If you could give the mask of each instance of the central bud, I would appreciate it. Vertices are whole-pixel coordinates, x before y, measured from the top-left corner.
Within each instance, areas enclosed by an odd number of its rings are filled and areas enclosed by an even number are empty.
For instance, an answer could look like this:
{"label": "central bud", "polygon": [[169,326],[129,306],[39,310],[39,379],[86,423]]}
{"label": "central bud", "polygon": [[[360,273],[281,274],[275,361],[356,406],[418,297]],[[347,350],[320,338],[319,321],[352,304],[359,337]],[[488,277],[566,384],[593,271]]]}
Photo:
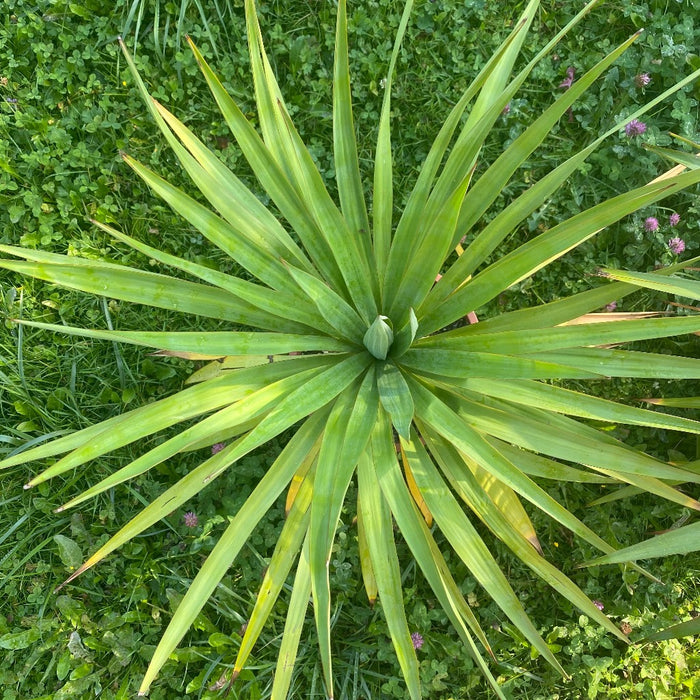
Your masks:
{"label": "central bud", "polygon": [[372,356],[380,360],[385,360],[394,339],[394,334],[392,328],[390,319],[386,316],[378,315],[372,324],[370,325],[363,338],[363,344]]}

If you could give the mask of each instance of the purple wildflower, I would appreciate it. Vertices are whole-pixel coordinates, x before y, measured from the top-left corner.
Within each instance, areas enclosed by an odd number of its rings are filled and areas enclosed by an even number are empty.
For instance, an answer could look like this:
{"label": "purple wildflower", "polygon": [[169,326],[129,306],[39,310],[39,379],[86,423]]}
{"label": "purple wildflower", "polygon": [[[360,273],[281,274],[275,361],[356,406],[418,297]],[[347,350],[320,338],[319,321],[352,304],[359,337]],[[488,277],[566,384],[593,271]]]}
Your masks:
{"label": "purple wildflower", "polygon": [[632,137],[644,134],[647,128],[645,123],[640,121],[636,119],[632,119],[625,127],[625,132],[628,137]]}
{"label": "purple wildflower", "polygon": [[644,222],[644,229],[648,232],[653,232],[659,229],[659,224],[658,220],[654,217],[647,217]]}
{"label": "purple wildflower", "polygon": [[674,237],[668,241],[668,246],[672,253],[678,255],[682,253],[685,249],[685,243],[682,239],[678,237]]}
{"label": "purple wildflower", "polygon": [[421,649],[424,643],[424,640],[421,634],[417,632],[411,633],[411,639],[414,649],[418,650]]}
{"label": "purple wildflower", "polygon": [[676,226],[680,221],[680,216],[678,213],[674,212],[669,217],[669,225],[672,227]]}
{"label": "purple wildflower", "polygon": [[605,310],[609,312],[612,312],[616,310],[617,306],[617,302],[613,301],[605,306]]}
{"label": "purple wildflower", "polygon": [[634,83],[637,88],[644,88],[650,83],[651,79],[648,73],[641,73],[636,75],[634,79]]}
{"label": "purple wildflower", "polygon": [[502,110],[502,115],[507,115],[511,111],[511,107],[510,103],[509,103],[505,105],[505,106]]}
{"label": "purple wildflower", "polygon": [[567,77],[560,83],[559,88],[568,89],[572,84],[574,80],[575,74],[575,69],[573,66],[569,66],[566,71]]}
{"label": "purple wildflower", "polygon": [[189,511],[184,514],[183,518],[185,526],[189,528],[193,528],[197,527],[199,522],[196,513],[192,511]]}
{"label": "purple wildflower", "polygon": [[601,612],[604,608],[604,604],[601,602],[597,600],[592,600],[593,603]]}
{"label": "purple wildflower", "polygon": [[225,443],[221,442],[220,443],[216,443],[212,445],[211,450],[212,455],[214,455],[222,451],[225,447]]}

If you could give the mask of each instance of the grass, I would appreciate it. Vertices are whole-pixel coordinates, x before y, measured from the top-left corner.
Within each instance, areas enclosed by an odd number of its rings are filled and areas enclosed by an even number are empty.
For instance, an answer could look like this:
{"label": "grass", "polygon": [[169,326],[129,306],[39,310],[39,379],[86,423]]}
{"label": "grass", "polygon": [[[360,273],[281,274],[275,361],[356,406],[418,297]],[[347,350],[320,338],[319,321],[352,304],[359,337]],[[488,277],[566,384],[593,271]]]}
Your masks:
{"label": "grass", "polygon": [[[177,30],[190,32],[248,109],[253,103],[240,86],[249,84],[241,9],[234,0],[171,3],[92,0],[84,5],[10,0],[8,21],[0,30],[0,79],[0,217],[3,242],[72,252],[85,257],[126,261],[134,254],[110,243],[85,220],[97,214],[143,240],[158,240],[174,251],[215,267],[221,260],[122,167],[117,152],[122,148],[178,180],[172,157],[161,146],[117,55],[114,39],[121,30],[138,43],[138,64],[159,97],[246,178],[245,168],[210,106],[192,59],[182,51]],[[238,505],[273,457],[258,451],[191,504],[200,524],[190,530],[179,511],[63,590],[53,590],[100,543],[188,464],[167,464],[134,483],[58,516],[52,511],[85,487],[69,474],[24,493],[27,471],[5,472],[0,480],[0,631],[2,699],[130,698],[179,595]],[[457,579],[488,624],[499,661],[498,673],[512,697],[545,700],[589,698],[700,698],[700,652],[696,638],[628,647],[611,639],[496,550],[511,580],[572,679],[566,682],[532,656],[531,649],[456,564]],[[194,368],[193,362],[149,356],[137,349],[40,333],[4,323],[0,329],[0,451],[81,427],[173,391]],[[537,72],[503,118],[484,160],[501,150],[557,93],[569,65],[581,72],[644,23],[648,31],[591,97],[585,98],[513,181],[514,193],[551,168],[554,154],[581,146],[636,103],[635,74],[649,72],[648,97],[661,92],[676,79],[681,66],[698,60],[689,50],[700,41],[690,2],[642,0],[636,4],[608,2]],[[401,136],[395,155],[399,189],[406,196],[432,136],[466,81],[507,31],[503,16],[516,16],[523,3],[511,0],[508,14],[485,0],[420,2],[398,68],[394,102],[394,127]],[[260,7],[287,102],[327,181],[333,177],[329,121],[334,11],[332,4],[273,0]],[[665,582],[656,585],[614,566],[575,571],[592,552],[533,514],[548,555],[617,621],[629,623],[632,642],[700,610],[700,556],[660,559],[648,568]],[[209,689],[233,661],[240,635],[283,518],[281,508],[264,523],[155,685],[152,699],[220,697]],[[382,616],[366,606],[357,563],[356,526],[345,516],[332,562],[335,600],[334,636],[341,698],[401,698],[405,695]],[[679,195],[666,209],[639,213],[500,300],[505,309],[586,287],[597,264],[647,269],[669,260],[668,226],[653,235],[643,233],[643,218],[679,212],[683,220],[674,233],[685,238],[689,255],[700,246],[700,206],[694,193]],[[402,561],[409,624],[423,636],[421,676],[426,698],[490,698],[490,694],[405,552]],[[0,283],[6,315],[74,325],[98,323],[123,328],[181,328],[178,316],[159,311],[145,319],[137,307],[96,300],[3,273]],[[351,62],[361,153],[372,153],[390,44],[400,8],[387,0],[362,0],[351,7]],[[633,183],[647,182],[664,167],[639,144],[622,136],[609,142],[553,201],[530,217],[528,234]],[[585,485],[553,486],[550,492],[594,528],[626,545],[673,525],[687,515],[676,507],[643,496],[589,508],[601,491]],[[648,142],[669,144],[668,130],[698,141],[697,86],[648,119]],[[282,607],[254,657],[254,666],[239,678],[231,697],[265,698],[283,624]],[[631,431],[627,440],[663,457],[698,458],[698,446],[661,431]],[[313,634],[304,635],[293,697],[324,697]],[[565,22],[578,3],[544,0],[526,54]],[[634,397],[680,393],[670,382],[657,387],[635,381],[601,386],[601,393]],[[97,459],[94,472],[104,474],[129,457]],[[661,295],[645,298],[645,308],[664,308]]]}

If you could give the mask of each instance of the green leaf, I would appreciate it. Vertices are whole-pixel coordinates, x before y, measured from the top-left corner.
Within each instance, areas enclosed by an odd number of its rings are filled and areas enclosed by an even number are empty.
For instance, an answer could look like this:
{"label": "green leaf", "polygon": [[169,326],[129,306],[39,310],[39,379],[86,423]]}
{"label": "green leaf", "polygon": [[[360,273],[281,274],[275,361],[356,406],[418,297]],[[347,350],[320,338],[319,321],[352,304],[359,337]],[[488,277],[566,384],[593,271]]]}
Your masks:
{"label": "green leaf", "polygon": [[[472,326],[472,334],[517,330],[525,330],[550,327],[565,323],[604,306],[612,301],[619,300],[638,290],[634,285],[621,283],[611,283],[545,304],[509,312],[483,320]],[[659,270],[657,274],[668,275],[686,268],[700,261],[700,256]]]}
{"label": "green leaf", "polygon": [[350,350],[352,346],[345,342],[324,336],[302,335],[275,333],[224,331],[198,332],[172,332],[120,331],[88,329],[20,320],[15,321],[26,326],[77,336],[135,344],[175,352],[186,352],[219,357],[239,354],[244,356],[255,355],[270,355],[305,351],[328,352],[341,352]]}
{"label": "green leaf", "polygon": [[36,626],[22,632],[8,633],[0,636],[0,648],[15,651],[28,648],[41,638],[41,632]]}
{"label": "green leaf", "polygon": [[365,246],[368,259],[370,243],[370,227],[364,197],[363,187],[360,175],[354,126],[352,112],[352,103],[348,57],[346,0],[339,0],[337,14],[333,87],[333,111],[334,159],[337,185],[342,211],[351,231],[360,237]]}
{"label": "green leaf", "polygon": [[309,561],[308,535],[307,536],[298,565],[287,613],[272,689],[271,700],[287,700],[299,644],[303,628],[303,624],[311,593],[311,579]]}
{"label": "green leaf", "polygon": [[496,379],[467,379],[461,384],[467,389],[513,402],[580,417],[617,423],[634,424],[700,434],[700,422],[689,419],[633,407],[548,384],[524,380],[515,380],[503,381]]}
{"label": "green leaf", "polygon": [[57,545],[60,558],[64,565],[72,572],[79,567],[83,560],[83,556],[80,546],[73,540],[61,534],[57,534],[53,538]]}
{"label": "green leaf", "polygon": [[668,318],[650,318],[639,320],[624,320],[601,323],[586,323],[550,328],[538,328],[488,333],[476,331],[477,324],[422,339],[415,346],[416,351],[420,348],[450,348],[455,350],[520,355],[525,351],[530,355],[543,352],[542,360],[549,351],[581,346],[610,345],[700,332],[700,315]]}
{"label": "green leaf", "polygon": [[266,145],[249,122],[208,65],[192,41],[188,39],[192,51],[206,79],[210,89],[227,123],[252,169],[262,186],[298,234],[311,259],[327,279],[331,281],[336,288],[344,288],[344,283],[329,246],[313,217]]}
{"label": "green leaf", "polygon": [[[99,439],[92,439],[96,435],[88,429],[46,445],[40,446],[0,465],[8,466],[72,449],[73,451],[32,479],[26,487],[33,486],[118,448],[192,417],[227,407],[236,406],[237,402],[248,397],[248,406],[260,405],[259,400],[263,398],[263,406],[274,400],[280,386],[278,382],[290,378],[295,385],[294,376],[309,371],[315,374],[315,368],[326,368],[333,363],[333,358],[312,356],[239,371],[185,390],[174,396],[139,408],[99,424]],[[156,455],[170,455],[171,446],[186,446],[192,433],[181,433],[168,443],[159,445],[150,453],[139,458],[143,464]],[[125,474],[134,469],[133,462],[118,473]],[[199,423],[189,429],[197,433]]]}
{"label": "green leaf", "polygon": [[293,184],[298,194],[312,215],[322,236],[326,239],[345,283],[349,296],[363,320],[368,323],[377,313],[376,298],[378,287],[376,269],[369,266],[369,261],[365,256],[365,248],[348,226],[329,194],[311,156],[290,119],[264,48],[253,0],[246,0],[245,4],[251,62],[261,127],[265,141]]}
{"label": "green leaf", "polygon": [[[563,670],[525,612],[502,571],[493,556],[456,501],[445,483],[429,460],[414,459],[411,463],[411,468],[417,484],[438,526],[462,561],[485,590],[537,650],[556,668],[564,675]],[[421,405],[417,403],[417,411],[421,413]],[[413,449],[406,451],[409,455],[415,453]]]}
{"label": "green leaf", "polygon": [[400,359],[400,365],[419,373],[433,376],[440,376],[443,381],[450,381],[446,378],[465,379],[478,377],[485,378],[551,379],[556,378],[601,378],[603,375],[592,370],[578,368],[574,365],[569,366],[564,362],[549,362],[549,355],[543,354],[536,359],[485,352],[473,352],[449,349],[445,350],[421,346],[409,349]]}
{"label": "green leaf", "polygon": [[408,690],[411,700],[419,700],[421,696],[418,660],[413,645],[404,607],[401,583],[401,571],[393,535],[393,526],[391,512],[376,481],[374,466],[366,452],[359,460],[358,471],[358,516],[361,511],[363,520],[371,524],[367,531],[367,542],[378,587],[382,607]]}
{"label": "green leaf", "polygon": [[[315,443],[323,427],[323,414],[308,420],[289,442],[236,514],[193,580],[161,639],[155,651],[139,689],[139,694],[146,694],[154,678],[191,625],[226,572],[229,568],[255,527],[282,492]],[[203,464],[179,482],[178,487],[191,476],[202,469]],[[206,462],[211,463],[230,449],[226,448]],[[203,485],[200,474],[195,487],[198,491]],[[164,496],[174,489],[169,489]]]}
{"label": "green leaf", "polygon": [[292,331],[298,330],[297,324],[290,324],[280,319],[288,319],[319,331],[327,331],[329,327],[306,299],[295,298],[294,303],[290,305],[290,296],[257,284],[236,278],[208,267],[165,253],[123,234],[109,226],[93,220],[94,224],[115,238],[147,256],[148,258],[176,268],[227,291],[236,297],[243,303],[252,307],[249,313],[252,323],[261,328]]}
{"label": "green leaf", "polygon": [[[293,564],[297,557],[307,534],[310,517],[309,507],[311,502],[313,486],[313,471],[309,471],[303,481],[281,531],[261,585],[254,608],[250,616],[235,662],[233,674],[238,675],[244,666],[271,612],[282,589]],[[321,441],[319,440],[307,457],[306,461],[315,460]]]}
{"label": "green leaf", "polygon": [[386,316],[378,315],[363,336],[363,343],[372,356],[380,360],[385,360],[393,342],[394,338],[392,327],[387,323],[388,317]]}
{"label": "green leaf", "polygon": [[380,279],[382,279],[391,245],[391,233],[393,214],[393,178],[390,119],[391,113],[391,95],[394,71],[401,44],[406,31],[413,5],[413,0],[406,0],[395,38],[389,66],[385,77],[384,94],[380,116],[378,137],[374,165],[373,214],[373,239],[375,264]]}
{"label": "green leaf", "polygon": [[642,287],[697,300],[700,299],[700,281],[681,278],[673,276],[663,276],[653,273],[645,273],[631,272],[620,270],[602,269],[601,274],[625,283],[632,284]]}
{"label": "green leaf", "polygon": [[656,641],[663,641],[671,639],[677,639],[689,636],[694,636],[700,634],[700,617],[694,617],[694,618],[649,635],[642,640],[643,642]]}
{"label": "green leaf", "polygon": [[333,697],[333,681],[330,646],[330,585],[328,564],[345,494],[359,459],[365,448],[376,420],[379,403],[374,366],[370,366],[361,383],[352,384],[338,398],[327,421],[319,454],[311,507],[311,520],[309,528],[309,556],[316,623],[319,640],[321,660],[328,694]]}
{"label": "green leaf", "polygon": [[385,362],[382,367],[378,370],[377,383],[380,401],[384,409],[391,417],[392,423],[398,434],[404,438],[409,440],[410,428],[414,412],[414,405],[410,390],[400,370],[393,363]]}
{"label": "green leaf", "polygon": [[[66,287],[111,298],[197,315],[211,317],[247,325],[256,322],[255,309],[220,289],[149,272],[93,261],[91,266],[75,262],[76,258],[66,257],[59,263],[40,263],[0,260],[0,267]],[[8,248],[0,245],[0,250]]]}
{"label": "green leaf", "polygon": [[686,554],[700,550],[700,521],[692,524],[670,531],[645,541],[589,561],[581,566],[595,566],[605,564],[618,563],[678,554]]}
{"label": "green leaf", "polygon": [[645,143],[642,144],[645,149],[667,158],[673,162],[684,166],[690,169],[695,169],[700,168],[700,156],[693,154],[673,149],[663,148]]}
{"label": "green leaf", "polygon": [[418,314],[422,334],[427,335],[451,323],[496,297],[507,288],[532,275],[568,251],[577,246],[603,229],[627,215],[700,181],[700,169],[661,180],[612,198],[555,226],[501,258],[470,280],[466,282],[438,307],[427,312],[423,318]]}
{"label": "green leaf", "polygon": [[380,487],[401,532],[436,596],[470,653],[500,700],[506,700],[504,695],[478,650],[466,626],[466,622],[487,650],[493,655],[482,629],[463,597],[427,527],[423,518],[408,490],[396,456],[388,414],[381,412],[371,439],[372,459]]}
{"label": "green leaf", "polygon": [[546,359],[551,362],[559,363],[585,371],[598,372],[609,377],[632,377],[662,379],[700,379],[700,359],[695,358],[635,351],[615,350],[600,348],[571,348],[523,357],[538,360]]}
{"label": "green leaf", "polygon": [[[526,537],[514,527],[513,517],[517,517],[517,513],[504,512],[492,498],[478,488],[469,470],[461,469],[453,473],[450,468],[455,462],[447,462],[447,476],[454,489],[468,501],[476,505],[479,515],[495,533],[513,552],[522,561],[551,586],[575,605],[583,612],[619,638],[624,641],[625,637],[617,628],[574,583],[555,567],[544,559],[540,552],[536,552],[531,537]],[[437,473],[430,460],[422,459],[419,464],[436,477]],[[476,441],[470,441],[474,449],[474,454],[478,453],[479,447]],[[581,524],[575,531],[580,532],[588,529]],[[607,551],[611,547],[598,539]],[[567,513],[568,521],[577,520]],[[492,466],[489,459],[488,464],[482,463],[485,468]],[[560,666],[554,665],[559,670],[563,672]],[[560,507],[560,511],[566,511]]]}
{"label": "green leaf", "polygon": [[354,308],[325,283],[299,269],[288,267],[289,273],[305,294],[316,306],[321,315],[333,328],[336,334],[352,342],[357,341],[364,331],[364,323]]}

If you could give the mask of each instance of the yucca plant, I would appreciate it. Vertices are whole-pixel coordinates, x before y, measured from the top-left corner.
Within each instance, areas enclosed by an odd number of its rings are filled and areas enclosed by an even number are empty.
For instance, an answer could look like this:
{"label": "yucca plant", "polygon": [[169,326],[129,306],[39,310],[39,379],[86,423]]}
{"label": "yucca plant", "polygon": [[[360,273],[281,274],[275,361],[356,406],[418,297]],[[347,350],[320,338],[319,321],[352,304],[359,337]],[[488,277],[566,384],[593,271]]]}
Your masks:
{"label": "yucca plant", "polygon": [[[606,556],[615,549],[548,494],[537,479],[630,485],[693,509],[700,505],[671,484],[700,481],[697,471],[668,464],[631,448],[588,424],[585,418],[700,434],[700,422],[629,406],[564,388],[559,380],[599,380],[610,377],[700,378],[700,360],[613,348],[625,343],[700,331],[700,316],[649,318],[603,323],[585,315],[634,291],[633,282],[603,282],[588,291],[542,305],[478,319],[474,314],[503,292],[625,216],[700,181],[700,170],[692,168],[621,194],[554,226],[499,257],[495,253],[606,138],[700,75],[698,71],[597,138],[482,223],[508,181],[580,95],[633,43],[633,36],[578,79],[472,183],[478,157],[492,126],[533,68],[596,3],[591,2],[513,78],[513,66],[539,3],[531,0],[514,29],[453,108],[435,140],[400,217],[393,206],[390,123],[392,76],[413,3],[406,2],[387,74],[369,207],[360,174],[351,107],[345,0],[338,2],[333,104],[334,155],[339,205],[333,200],[289,116],[264,49],[253,0],[246,0],[245,8],[260,135],[231,98],[194,45],[192,49],[221,112],[262,187],[283,218],[279,221],[183,123],[150,97],[126,51],[135,80],[165,138],[213,211],[127,155],[123,160],[180,215],[251,275],[245,280],[157,250],[97,221],[116,240],[198,281],[113,264],[4,246],[3,268],[90,293],[221,320],[232,329],[214,332],[103,331],[31,323],[34,327],[92,338],[138,344],[192,359],[209,361],[180,393],[4,459],[2,468],[66,454],[28,482],[29,488],[181,422],[188,426],[61,507],[67,509],[182,453],[228,442],[147,506],[86,561],[69,581],[182,505],[248,453],[291,429],[295,432],[226,529],[187,590],[155,652],[140,691],[144,695],[264,515],[286,493],[287,517],[236,657],[233,678],[242,670],[295,562],[297,567],[271,697],[287,697],[304,618],[311,599],[328,697],[333,697],[330,554],[350,483],[356,481],[357,503],[347,504],[349,518],[356,516],[362,573],[370,600],[379,599],[411,699],[420,698],[419,668],[403,606],[400,566],[395,536],[404,540],[452,624],[499,697],[504,697],[481,654],[490,644],[434,538],[435,526],[477,580],[537,652],[564,673],[523,608],[474,523],[478,519],[522,561],[571,603],[621,640],[626,638],[577,586],[546,559],[522,501],[535,506]],[[684,265],[656,272],[664,280]]]}

